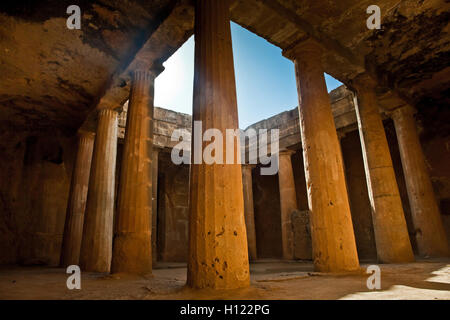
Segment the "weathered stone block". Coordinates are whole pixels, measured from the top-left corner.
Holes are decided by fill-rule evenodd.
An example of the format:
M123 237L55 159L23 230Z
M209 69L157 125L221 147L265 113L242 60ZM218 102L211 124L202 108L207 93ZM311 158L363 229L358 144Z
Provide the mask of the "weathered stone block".
M309 210L304 210L302 211L298 210L294 210L291 216L292 224L294 235L294 258L304 260L312 260L312 250L311 235L309 214Z

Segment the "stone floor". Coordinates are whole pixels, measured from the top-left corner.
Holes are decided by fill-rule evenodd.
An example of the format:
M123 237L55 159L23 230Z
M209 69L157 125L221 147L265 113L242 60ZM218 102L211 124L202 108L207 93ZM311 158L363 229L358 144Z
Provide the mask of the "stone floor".
M287 262L275 260L264 260L251 264L251 288L221 292L207 290L195 291L185 287L186 275L186 268L185 264L169 263L155 265L152 277L145 278L117 275L113 276L89 273L82 273L82 290L68 290L66 286L67 275L64 269L43 267L0 267L0 299L445 299L450 300L450 260L421 260L417 263L381 265L381 290L370 291L365 284L369 275L364 272L369 264L362 264L362 271L354 274L336 275L314 273L312 263L297 261Z

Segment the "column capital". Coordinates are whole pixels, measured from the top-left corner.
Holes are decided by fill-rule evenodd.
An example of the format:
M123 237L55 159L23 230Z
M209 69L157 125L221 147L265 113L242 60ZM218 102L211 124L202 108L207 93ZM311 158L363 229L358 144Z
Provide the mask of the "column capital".
M118 113L119 113L117 109L114 109L106 107L101 106L97 108L96 113L97 111L97 116L102 116L107 115L111 116L118 115Z
M118 105L111 106L111 104L110 104L102 102L98 104L94 112L94 117L99 115L102 111L109 110L113 112L119 113L119 112L122 108L122 106Z
M340 130L338 130L337 133L337 135L340 142L344 137L345 139L347 132Z
M372 91L376 89L377 83L372 76L371 77L367 72L360 74L351 80L351 84L357 92L370 90Z
M81 138L94 138L96 134L95 132L89 131L85 129L79 129L77 132L77 136Z
M257 165L255 164L251 164L243 163L242 165L241 163L242 170L250 170L254 169Z
M283 56L291 60L297 59L297 57L305 55L305 54L309 56L312 55L317 57L321 57L323 52L323 48L315 39L311 38L306 38L308 39L303 39L295 43L287 48L282 52Z
M158 153L163 152L164 148L158 146L154 144L152 150L154 152Z
M417 112L417 110L413 107L407 104L403 106L395 109L393 111L387 112L388 116L392 118L394 121L407 115L409 115L414 116Z
M148 77L151 78L155 78L166 69L164 67L161 63L153 63L149 69L148 64L138 63L138 65L134 68L130 72L132 79L134 79L139 76L143 75Z
M283 149L278 152L279 156L291 156L297 152L295 150L287 149Z

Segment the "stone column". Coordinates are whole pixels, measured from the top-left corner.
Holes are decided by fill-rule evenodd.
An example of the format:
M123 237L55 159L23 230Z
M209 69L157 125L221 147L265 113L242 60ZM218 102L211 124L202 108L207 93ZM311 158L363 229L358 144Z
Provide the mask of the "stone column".
M158 161L160 149L154 147L152 155L152 212L151 216L152 226L152 231L151 235L152 241L152 260L155 264L157 260L157 222L158 200Z
M90 172L93 149L94 145L95 133L86 131L78 131L78 148L73 170L67 210L60 262L61 267L66 267L70 265L78 265L83 231L84 216L86 207L86 201L88 190Z
M98 115L98 121L92 161L83 232L83 236L80 254L80 267L82 271L105 272L109 272L111 264L113 228L114 203L115 173L117 149L118 114L115 110L109 109L100 109Z
M337 131L337 134L339 142L341 143L342 139L344 139L346 137L347 133L348 132L344 131L340 130L341 131Z
M414 109L408 105L395 110L392 114L399 146L403 170L405 179L415 232L419 254L423 256L439 257L448 256L449 252L448 244L440 215L440 211L434 193L430 178L428 173L424 155L420 143L414 117Z
M130 97L127 116L127 123L125 133L121 175L118 199L117 219L115 226L112 266L112 273L127 273L146 274L152 272L152 260L151 239L152 181L153 117L154 79L159 72L144 70L133 71Z
M366 73L355 79L354 86L357 92L357 99L355 99L355 108L358 124L364 163L365 172L371 208L378 259L384 263L391 263L412 262L414 258L400 196L387 140L379 110L375 91L376 83Z
M295 152L291 150L283 150L279 152L279 168L278 173L280 197L281 221L282 249L283 259L294 260L294 239L292 221L291 217L293 212L298 209L296 194L295 183L292 165L291 157Z
M244 210L245 220L247 235L247 241L249 254L249 258L253 261L257 259L257 254L256 233L255 229L254 206L253 200L252 177L252 170L255 165L243 164L242 168L243 196L244 196Z
M193 131L193 140L190 185L190 197L189 252L187 282L188 286L198 288L230 289L250 286L247 239L244 217L244 207L241 165L235 161L236 164L195 164L195 160L208 143L204 142L202 146L195 145L196 136L211 128L217 128L225 137L226 129L238 129L238 119L235 80L229 13L229 0L197 0L195 11L195 62L193 112L193 120L202 122L202 132ZM240 150L238 137L233 137L234 148L228 152L234 152L235 160ZM225 162L227 151L222 153ZM221 149L214 152L223 152Z
M316 270L324 272L350 271L359 269L359 264L354 236L341 153L329 97L327 91L321 59L322 55L322 47L312 39L308 39L284 53L295 61L297 84L299 96L299 115L305 172L308 194L308 202L311 214L311 232L313 248L313 257Z

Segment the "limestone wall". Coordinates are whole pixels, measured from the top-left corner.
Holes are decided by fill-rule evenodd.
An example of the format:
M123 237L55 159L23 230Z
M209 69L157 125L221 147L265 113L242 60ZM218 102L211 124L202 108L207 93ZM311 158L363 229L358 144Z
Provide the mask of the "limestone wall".
M159 148L172 148L179 142L175 141L171 141L172 132L176 129L184 129L191 133L191 126L192 119L191 115L176 112L171 110L155 107L153 116L154 120L154 126L153 130L154 134L154 145ZM123 110L119 117L119 129L118 134L119 140L123 140L125 133L126 121L126 117L128 106L128 102L123 106Z
M0 142L0 151L2 156L0 160L0 264L10 264L17 263L58 265L65 219L67 201L71 178L76 141L73 137L66 137L58 131L51 131L37 134L33 133L2 132Z

